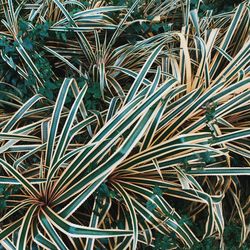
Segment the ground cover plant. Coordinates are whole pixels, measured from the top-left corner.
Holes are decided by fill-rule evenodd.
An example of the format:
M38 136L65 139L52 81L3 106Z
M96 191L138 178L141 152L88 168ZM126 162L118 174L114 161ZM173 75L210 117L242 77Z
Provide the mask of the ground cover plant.
M225 12L212 6L222 6L222 2L181 0L165 1L75 1L26 1L2 0L0 14L0 78L0 249L209 249L249 249L250 213L249 178L250 172L250 143L249 18L249 1L243 1L237 5L224 3Z

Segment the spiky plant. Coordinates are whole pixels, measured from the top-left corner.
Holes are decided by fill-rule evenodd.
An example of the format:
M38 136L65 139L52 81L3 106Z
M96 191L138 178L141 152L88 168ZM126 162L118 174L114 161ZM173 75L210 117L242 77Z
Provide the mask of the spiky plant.
M0 168L2 191L0 198L4 200L1 211L0 242L5 249L141 249L148 247L157 249L188 248L208 237L215 237L222 248L226 247L223 238L225 223L240 219L242 226L240 244L244 244L249 232L249 196L240 186L250 174L249 157L250 115L249 46L249 16L247 3L241 4L234 12L213 16L209 14L199 20L198 10L191 10L187 0L183 18L185 26L180 31L171 31L143 39L135 44L125 44L116 49L99 39L99 33L107 31L92 32L93 26L87 38L97 43L90 43L91 49L100 63L106 54L107 64L95 66L96 61L77 67L72 64L69 59L58 54L60 47L43 47L57 58L59 67L69 66L84 75L83 84L79 84L72 78L64 78L55 103L37 94L24 103L21 98L9 93L7 101L2 99L3 112L0 125ZM60 25L70 24L80 38L85 31L78 31L71 19L79 14L70 14L61 0L48 3L50 16ZM100 111L87 111L85 105L87 91L94 77L99 84L105 103ZM15 66L27 75L29 68L35 70L31 61L25 61L21 53L20 65ZM112 37L118 40L129 13L121 21ZM92 66L98 76L90 75L86 65ZM70 43L68 47L72 54L80 51ZM70 107L66 102L67 96L75 96ZM113 92L108 82L118 90ZM7 16L14 12L5 10ZM13 112L5 110L6 104ZM9 0L6 8L12 8ZM35 84L40 85L38 77Z

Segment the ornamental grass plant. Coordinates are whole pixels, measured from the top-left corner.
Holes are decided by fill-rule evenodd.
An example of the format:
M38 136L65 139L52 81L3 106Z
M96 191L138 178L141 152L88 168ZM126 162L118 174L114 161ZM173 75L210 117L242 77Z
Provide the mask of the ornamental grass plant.
M82 249L208 249L250 249L249 235L250 227L250 194L249 190L250 160L250 125L249 2L245 0L228 12L215 13L202 1L179 0L167 1L150 0L116 1L2 0L0 11L0 87L0 249L47 249L51 250Z

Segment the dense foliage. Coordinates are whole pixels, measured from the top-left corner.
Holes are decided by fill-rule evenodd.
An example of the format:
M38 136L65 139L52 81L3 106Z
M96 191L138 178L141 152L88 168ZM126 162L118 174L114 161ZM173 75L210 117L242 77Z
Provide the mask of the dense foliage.
M33 1L2 0L0 12L0 86L0 249L219 249L249 249L250 213L250 126L249 1L150 0L72 1L55 0Z

